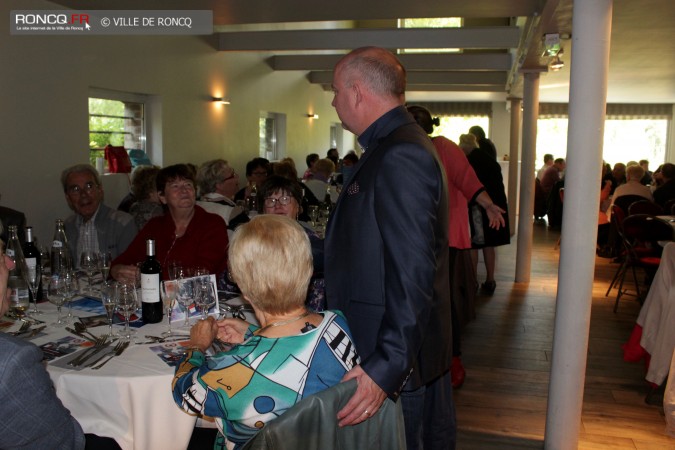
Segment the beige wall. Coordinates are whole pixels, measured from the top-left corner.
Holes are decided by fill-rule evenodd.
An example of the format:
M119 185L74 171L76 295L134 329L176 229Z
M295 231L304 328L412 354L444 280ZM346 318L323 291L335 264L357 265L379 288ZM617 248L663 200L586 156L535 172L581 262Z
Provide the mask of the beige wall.
M8 14L13 9L60 9L49 1L3 1L0 25L0 97L1 171L0 182L1 204L23 211L43 242L51 239L55 218L69 215L59 184L60 171L68 165L88 162L87 99L90 87L157 95L161 101L162 128L161 135L163 165L188 161L197 164L219 156L228 159L241 174L246 162L258 154L258 118L261 110L287 114L287 155L295 158L299 171L304 171L304 157L309 152L325 153L329 146L329 123L339 121L331 105L331 94L307 82L303 72L273 72L265 62L267 55L250 53L224 53L215 51L209 37L155 36L10 36ZM210 103L210 97L219 94L230 96L232 104L224 107ZM320 120L311 121L305 116L309 111L319 114Z

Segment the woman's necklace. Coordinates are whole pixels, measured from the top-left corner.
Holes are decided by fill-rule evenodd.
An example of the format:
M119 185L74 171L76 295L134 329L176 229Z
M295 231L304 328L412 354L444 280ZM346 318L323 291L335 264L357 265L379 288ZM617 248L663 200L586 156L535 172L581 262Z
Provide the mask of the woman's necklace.
M283 321L279 321L270 323L263 327L258 330L257 334L263 333L262 332L266 329L285 325L296 321L308 316L311 312L307 311L303 314Z

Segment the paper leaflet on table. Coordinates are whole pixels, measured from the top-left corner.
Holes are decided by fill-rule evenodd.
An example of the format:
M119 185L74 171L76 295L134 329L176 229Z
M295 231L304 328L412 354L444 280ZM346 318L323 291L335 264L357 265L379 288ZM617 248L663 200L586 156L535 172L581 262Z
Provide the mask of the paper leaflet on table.
M209 277L213 288L213 292L216 293L215 299L215 303L208 311L208 315L212 315L217 316L219 313L219 301L217 293L218 292L217 287L216 276L212 273ZM176 300L172 309L171 318L172 323L186 320L185 319L185 313L177 300ZM188 308L189 313L189 317L200 317L201 313L194 301ZM204 276L196 276L198 277L185 278L188 280L198 280Z
M89 341L72 336L66 336L53 342L49 342L40 346L44 355L43 360L49 361L75 352L83 348L93 346L93 344Z
M164 343L154 346L149 347L158 357L170 367L176 367L185 353L185 349L189 342L189 338L187 336L185 341Z

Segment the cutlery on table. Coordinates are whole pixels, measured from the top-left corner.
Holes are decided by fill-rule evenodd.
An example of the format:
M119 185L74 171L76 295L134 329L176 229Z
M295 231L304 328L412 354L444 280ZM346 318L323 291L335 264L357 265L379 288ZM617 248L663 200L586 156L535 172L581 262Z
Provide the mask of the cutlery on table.
M81 334L86 334L90 336L90 337L95 340L99 337L95 335L88 331L86 325L80 322L74 322L75 330L76 331Z
M111 344L108 341L108 336L103 334L97 341L94 346L86 350L79 356L68 363L68 365L73 367L77 367L81 365L96 354L108 347Z
M31 323L27 322L23 322L20 327L19 330L9 333L10 334L14 336L18 336L23 334L29 332L30 330Z
M122 341L117 344L113 353L109 355L107 359L95 366L91 367L93 371L94 370L98 370L113 358L122 354L126 348L130 345L129 341Z
M98 338L97 339L93 339L78 332L76 330L69 327L65 327L66 331L70 332L70 333L75 335L90 342L95 343L96 343Z

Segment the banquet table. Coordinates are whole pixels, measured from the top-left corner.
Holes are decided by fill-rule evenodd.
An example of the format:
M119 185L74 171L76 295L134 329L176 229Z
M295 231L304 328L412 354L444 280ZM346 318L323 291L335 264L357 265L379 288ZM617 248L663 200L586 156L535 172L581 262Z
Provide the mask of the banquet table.
M73 352L49 361L47 365L47 370L54 384L57 395L78 421L85 432L115 439L123 450L183 449L187 447L197 418L182 411L173 401L171 386L175 369L164 360L178 361L189 338L163 343L133 343L119 357L114 357L100 369L68 367L67 363L91 344L62 328L48 326L35 337L27 337L34 345L43 346L46 355L51 348L56 355L61 348ZM96 299L76 299L72 312L75 321L100 316L103 310ZM160 323L144 325L136 329L136 342L150 341L145 336L160 336L167 326L165 320ZM43 314L35 317L49 325L57 320L56 307L47 303L40 303L39 307ZM102 324L98 326L88 326L88 330L97 336L108 333L108 325ZM171 323L175 332L188 333L186 329L180 329L183 319ZM228 304L239 305L241 301L236 298ZM254 317L248 310L244 314L248 320ZM123 330L123 325L114 325L114 331ZM95 361L100 355L95 355L87 363ZM78 309L78 303L89 306ZM227 309L221 304L221 311ZM67 308L63 306L64 317Z
M182 411L173 401L171 390L174 368L165 363L151 348L172 345L180 348L181 342L131 345L118 357L113 358L99 370L88 368L70 368L63 362L74 358L75 353L63 356L49 362L47 368L56 390L57 395L78 421L85 432L115 439L122 449L181 449L187 447L196 419ZM70 343L85 342L64 329L48 326L44 331L30 341L39 346L71 337ZM158 335L165 331L166 323L144 325L136 330L142 341L145 335ZM50 304L40 303L39 308L45 313L37 317L49 324L56 320L56 308ZM94 335L107 334L107 325L89 328ZM98 314L73 308L74 317L86 317ZM114 325L115 331L123 329L118 325ZM91 358L90 362L97 359L98 355Z

